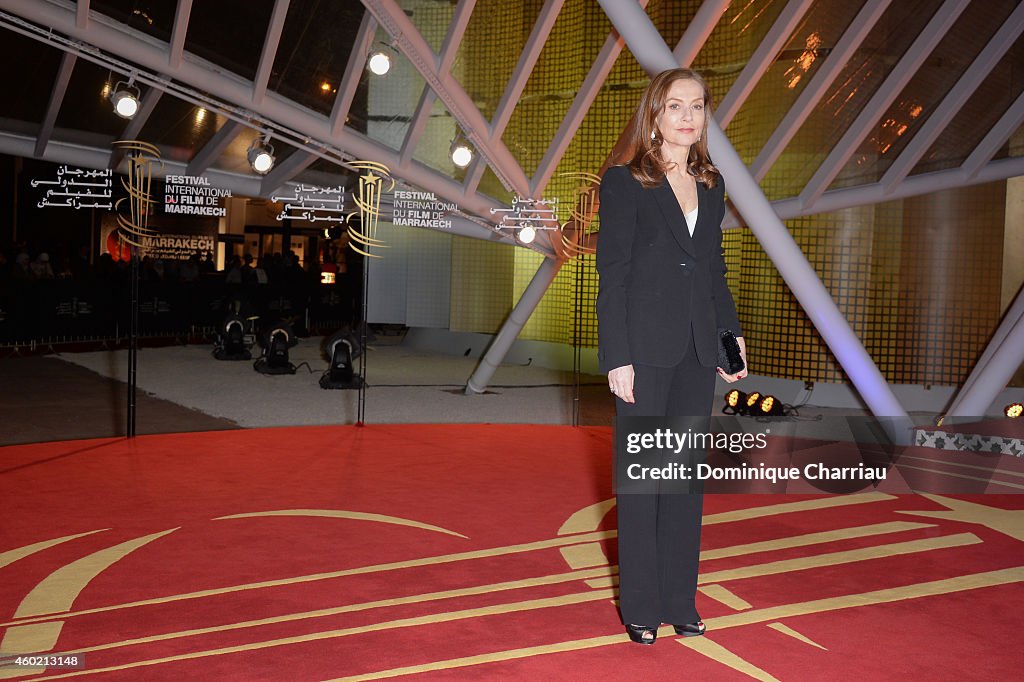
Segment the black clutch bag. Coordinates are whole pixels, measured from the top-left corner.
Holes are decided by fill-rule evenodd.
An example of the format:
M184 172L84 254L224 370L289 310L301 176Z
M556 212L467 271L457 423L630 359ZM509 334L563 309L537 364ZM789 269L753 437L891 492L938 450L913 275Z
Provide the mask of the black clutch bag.
M727 329L719 329L718 360L718 366L725 371L726 374L733 375L745 369L745 365L741 355L739 345L733 332Z

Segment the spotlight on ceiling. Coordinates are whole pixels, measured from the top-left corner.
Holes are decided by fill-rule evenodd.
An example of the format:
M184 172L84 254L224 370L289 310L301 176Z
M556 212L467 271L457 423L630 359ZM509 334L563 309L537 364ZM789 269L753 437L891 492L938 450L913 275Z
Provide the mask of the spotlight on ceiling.
M526 244L532 243L536 236L536 229L529 225L527 225L520 228L516 234L517 238L521 243Z
M1024 412L1024 405L1018 402L1006 406L1004 410L1004 415L1009 418L1019 418Z
M450 156L454 165L459 168L467 168L473 159L474 153L472 148L463 136L459 135L453 141L450 150Z
M319 380L319 384L322 389L358 389L361 384L361 378L354 373L353 361L361 355L361 345L354 332L347 328L343 328L326 339L322 348L324 355L330 364Z
M379 76L384 76L390 71L392 63L391 55L387 49L376 49L376 50L369 55L368 62L368 67L373 74Z
M269 138L254 138L247 151L247 158L250 165L255 172L262 175L267 173L273 168L275 161L273 146L269 145Z
M138 111L140 104L139 100L140 92L130 79L127 83L123 82L118 82L110 92L109 98L114 108L115 113L119 116L126 119L130 119L134 117Z

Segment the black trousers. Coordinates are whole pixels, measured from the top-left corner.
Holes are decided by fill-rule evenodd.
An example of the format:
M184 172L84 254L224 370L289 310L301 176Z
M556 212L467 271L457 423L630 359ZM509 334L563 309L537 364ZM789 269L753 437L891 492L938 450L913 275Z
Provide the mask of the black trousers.
M666 493L662 494L622 494L617 496L620 611L624 623L655 626L664 623L685 624L700 620L695 605L700 544L703 494ZM616 400L618 416L710 416L714 397L715 368L700 366L691 341L684 359L674 367L665 368L634 364L634 404Z

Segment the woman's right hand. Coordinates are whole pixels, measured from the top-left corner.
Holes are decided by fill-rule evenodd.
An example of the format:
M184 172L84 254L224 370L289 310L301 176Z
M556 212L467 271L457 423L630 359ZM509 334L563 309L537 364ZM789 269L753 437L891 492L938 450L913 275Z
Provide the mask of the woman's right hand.
M626 403L635 403L633 392L634 378L634 370L632 365L626 365L614 369L608 372L608 379L611 392Z

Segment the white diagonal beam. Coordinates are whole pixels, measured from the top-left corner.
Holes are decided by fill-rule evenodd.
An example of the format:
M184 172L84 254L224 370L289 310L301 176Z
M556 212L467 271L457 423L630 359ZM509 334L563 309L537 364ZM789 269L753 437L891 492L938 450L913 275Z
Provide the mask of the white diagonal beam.
M265 96L287 15L290 0L275 0L274 6L265 37L258 68L253 83L253 94L252 99L254 103L260 102Z
M575 134L607 79L624 46L624 42L614 28L602 47L582 85L578 90L575 98L547 149L531 180L531 191L533 196L541 196L569 146ZM640 0L641 9L647 6L649 0Z
M913 175L901 182L892 193L886 193L882 183L874 183L826 191L812 208L805 208L797 197L773 201L771 205L777 216L783 220L809 215L832 212L853 207L877 204L888 201L1003 180L1024 174L1024 157L1014 157L989 162L972 177L961 168L956 168ZM733 229L744 225L743 221L736 216L734 211L730 211L723 222L722 229Z
M800 200L810 208L829 186L878 123L879 116L883 114L896 99L968 5L971 0L946 0L908 49L835 146L800 194Z
M331 136L337 135L342 132L361 78L370 47L373 43L377 27L376 22L368 11L365 11L350 53L329 118Z
M178 66L181 62L184 52L184 46L193 0L178 0L170 42L170 48L168 54L168 62L170 66Z
M466 92L450 73L440 73L433 51L405 13L394 0L363 0L364 4L393 39L400 50L444 103L448 110L455 118L476 150L488 160L495 174L508 189L522 196L528 196L529 182L518 162L501 140L490 140L487 135L488 124Z
M1000 349L1005 342L1010 332L1017 323L1024 318L1024 286L1018 292L975 365L968 377L957 393L946 412L949 416L959 414L960 406L965 396L973 395L974 386L983 375L996 351Z
M60 111L77 57L69 53L64 53L54 81L47 109L41 124L33 155L37 158L42 158L54 128L56 119Z
M960 392L957 396L958 404L947 412L947 417L979 417L984 415L992 403L1024 361L1024 316L1020 316L1015 322L1001 342L993 351L985 366L977 375L973 384Z
M814 0L790 0L779 15L768 33L761 42L728 92L714 112L716 118L723 129L728 128L730 122L765 73L785 46L812 4Z
M476 0L460 0L455 10L442 46L439 62L439 73L449 73L467 28ZM405 162L411 159L429 120L430 114L437 97L435 92L428 87L424 87L402 144L399 157Z
M731 0L704 0L691 20L672 53L674 60L674 65L688 65L692 63L710 35L719 22L731 3ZM629 7L631 12L634 5L641 10L640 14L646 17L644 7L634 3L634 0L623 0L623 4Z
M816 328L846 372L869 408L875 416L907 418L907 414L870 357L786 228L773 211L769 202L737 153L713 118L708 123L709 143L713 157L729 183L729 193L734 203L748 220L751 229ZM651 75L678 65L651 21L633 1L598 0L643 68ZM909 431L891 434L901 442L907 442Z
M489 134L492 139L497 139L502 137L536 64L565 0L546 0L541 10L522 51L516 66L499 102L490 123ZM466 175L465 186L470 191L475 191L487 166L479 157L475 157ZM536 186L531 182L531 191L536 192Z
M92 21L88 30L76 27L74 9L48 2L31 2L27 0L0 0L0 9L14 13L21 18L97 48L104 53L115 54L155 73L164 74L175 82L184 84L241 109L250 108L257 115L355 158L378 161L388 166L393 176L459 205L462 210L488 221L492 219L491 209L502 207L489 197L476 193L466 193L459 183L419 163L400 164L397 153L344 126L332 133L332 122L325 117L314 113L271 91L257 106L251 103L252 83L220 70L213 64L193 55L174 68L167 66L167 45L120 23ZM531 248L549 257L553 255L551 250L535 243ZM480 225L481 238L492 239L491 231ZM251 195L259 193L258 178L255 183ZM158 86L164 81L154 79L151 84ZM502 234L502 241L513 242ZM210 170L209 175L220 171Z
M188 164L188 175L197 176L203 174L245 128L239 123L233 120L228 120L222 126L201 149L196 152Z
M990 72L998 63L1024 30L1024 3L1021 3L1014 11L968 68L884 175L880 181L890 193L913 169L939 136L968 101Z
M868 0L846 30L828 56L779 124L750 167L751 174L758 181L762 180L825 94L888 7L892 0Z
M89 22L90 0L78 0L76 8L76 25L80 28L87 28Z
M141 97L140 106L138 111L125 127L121 134L120 139L125 140L132 140L136 139L164 93L156 87L149 87ZM113 169L119 165L125 154L125 148L116 145L110 153L110 157L107 167Z
M275 164L274 168L263 178L260 188L260 196L270 196L278 189L317 160L318 156L302 150L297 150L280 162Z
M967 178L974 178L989 162L1015 131L1019 129L1024 122L1024 92L1022 92L964 162L961 167Z

